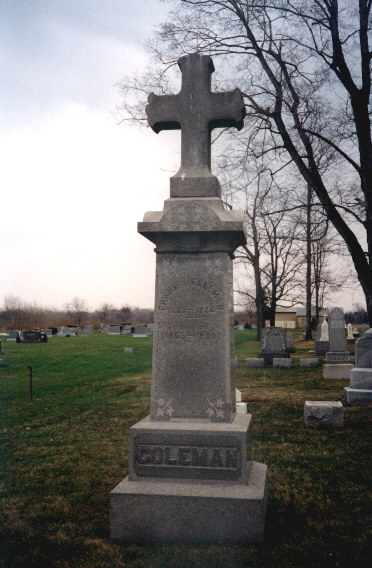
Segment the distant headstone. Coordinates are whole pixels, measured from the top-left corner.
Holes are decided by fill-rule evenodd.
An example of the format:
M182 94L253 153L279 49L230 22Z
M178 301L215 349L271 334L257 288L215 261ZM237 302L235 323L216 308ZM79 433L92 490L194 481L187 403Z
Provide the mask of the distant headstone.
M8 336L7 341L16 341L16 340L19 335L20 331L18 330L10 330L9 333L9 338Z
M295 353L296 351L294 343L294 336L293 332L288 332L287 330L286 335L286 351L289 353Z
M319 323L317 326L316 341L319 341L321 337L321 334L322 324Z
M346 350L345 325L344 315L342 310L339 308L333 308L330 313L329 318L329 337L330 345L329 349L331 352L335 351L339 351L341 352Z
M32 330L23 330L22 333L22 340L23 342L32 343L38 342L39 338L40 338L40 334L38 331Z
M147 337L148 333L148 331L146 327L138 325L135 325L134 328L133 333L133 337Z
M286 349L286 332L285 328L276 327L267 328L263 338L263 346L258 356L259 358L263 358L266 364L273 364L273 358L289 358L289 354Z
M129 348L128 347L124 348L124 354L133 354L133 348Z
M362 337L363 339L366 333L369 328L368 324L364 323L362 325Z
M372 330L368 330L363 338L361 338L356 341L355 350L355 368L372 368Z
M347 325L347 340L350 341L354 341L353 328L352 324L350 323L348 324Z
M248 367L255 368L259 368L264 367L265 363L265 362L264 358L246 358L245 361L245 366Z
M82 331L83 333L84 334L86 335L93 334L93 325L86 325L86 327L85 325Z
M108 326L108 332L106 332L110 335L120 335L120 326L118 325L112 325Z

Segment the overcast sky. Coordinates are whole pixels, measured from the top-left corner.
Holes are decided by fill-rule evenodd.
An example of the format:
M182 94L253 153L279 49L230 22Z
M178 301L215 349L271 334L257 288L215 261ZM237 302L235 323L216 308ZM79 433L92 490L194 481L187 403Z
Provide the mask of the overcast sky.
M156 0L3 0L0 4L0 61L2 72L0 92L0 149L1 155L0 180L1 188L0 213L0 307L5 296L10 295L45 306L61 307L75 296L83 297L92 309L105 302L120 306L125 304L153 307L155 268L154 246L135 231L146 210L162 210L164 200L169 196L169 176L179 168L179 133L154 134L150 129L141 131L116 123L111 112L120 101L117 83L124 76L141 69L147 62L143 44L156 24L166 18L167 6ZM344 304L348 308L362 297L358 289Z
M169 169L176 168L179 153L167 137L117 124L111 112L121 100L116 85L120 79L145 65L146 56L143 44L150 34L154 25L165 17L166 7L158 0L3 0L0 4L0 61L2 72L0 99L1 202L0 239L1 243L0 302L9 294L46 306L61 307L76 295L83 297L92 309L105 302L153 307L155 257L152 244L136 232L136 224L147 210L161 210L169 192Z

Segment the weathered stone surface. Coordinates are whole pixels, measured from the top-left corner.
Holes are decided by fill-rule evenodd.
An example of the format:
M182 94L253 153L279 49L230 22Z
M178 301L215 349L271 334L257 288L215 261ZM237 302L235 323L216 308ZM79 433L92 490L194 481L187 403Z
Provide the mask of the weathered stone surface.
M364 337L357 340L355 346L355 363L356 367L361 368L372 368L372 329L366 332Z
M300 367L314 367L318 366L319 362L319 359L317 358L304 358L300 359Z
M249 358L245 359L245 366L255 368L264 367L265 363L264 359L262 358Z
M175 542L185 543L200 542L215 542L228 544L250 542L259 542L263 540L267 498L267 470L265 465L253 461L250 466L249 485L200 484L196 483L142 481L138 483L130 482L127 477L110 493L111 538L120 542L156 543Z
M344 390L347 402L349 403L368 402L372 402L372 390L370 389L354 389L350 387L345 387Z
M349 351L340 352L328 351L326 354L326 363L329 364L333 364L350 363L351 357L351 355Z
M336 402L332 401L306 401L304 408L304 417L305 427L317 429L324 428L340 428L344 427L344 414L345 412L342 403L339 401Z
M329 350L329 341L323 341L317 340L315 343L315 354L319 356L324 356Z
M372 389L372 368L355 368L351 370L350 379L350 387L354 389Z
M354 365L345 363L343 364L327 364L323 365L323 378L326 379L345 380L349 380L351 371L354 367Z
M173 418L210 419L214 421L231 422L235 406L235 400L231 400L234 378L230 363L233 348L232 327L232 260L226 253L215 252L211 260L210 254L202 253L197 255L189 254L164 253L157 256L156 294L155 301L155 327L154 335L151 404L151 420L161 420Z
M236 413L239 414L247 414L247 403L245 402L237 402L236 405Z
M343 311L339 308L333 308L330 313L329 318L329 331L330 351L346 351L345 325L344 315Z
M132 348L126 347L128 348L124 348L124 354L133 354L133 348Z
M289 353L295 353L296 351L294 343L294 334L291 332L286 332L286 351Z
M291 368L292 366L292 360L289 358L285 358L279 357L281 358L275 358L274 356L273 361L273 367L276 368Z

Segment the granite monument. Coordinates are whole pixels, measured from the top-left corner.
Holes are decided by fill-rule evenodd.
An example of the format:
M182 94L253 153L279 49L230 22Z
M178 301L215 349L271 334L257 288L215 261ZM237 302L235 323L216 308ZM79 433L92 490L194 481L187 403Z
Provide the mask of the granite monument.
M224 210L220 195L220 184L210 170L211 130L217 127L242 127L245 111L240 90L223 93L212 93L210 88L213 63L209 56L194 54L180 58L178 63L182 73L182 86L179 94L162 96L151 94L146 110L149 124L156 133L166 129L181 129L181 168L170 180L170 196L161 212L147 212L137 230L156 245L155 328L154 333L151 402L150 415L130 428L128 476L110 493L110 527L112 539L121 542L250 542L263 540L267 492L267 471L265 465L252 461L250 451L251 414L236 414L233 354L234 343L233 328L232 261L235 249L245 243L242 212Z

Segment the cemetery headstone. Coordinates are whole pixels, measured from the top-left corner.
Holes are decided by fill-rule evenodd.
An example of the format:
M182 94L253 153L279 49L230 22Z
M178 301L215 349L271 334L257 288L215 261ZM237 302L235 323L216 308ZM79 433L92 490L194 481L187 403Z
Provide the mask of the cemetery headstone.
M350 352L346 350L345 324L343 311L339 308L333 308L329 315L329 328L330 346L329 350L326 354L326 363L323 367L323 379L349 379L351 370L353 366L350 361L351 361Z
M142 337L147 337L148 333L148 331L146 327L138 325L135 325L134 328L133 333L133 337L137 337L135 338Z
M369 326L365 323L363 323L362 326L362 337L363 339L366 333L369 328Z
M112 539L122 542L227 542L262 541L267 497L267 474L265 465L252 461L247 444L251 418L250 414L236 414L233 356L233 287L232 258L234 250L245 242L242 212L224 210L220 195L220 184L210 171L210 130L217 126L243 126L244 106L239 89L228 93L210 93L210 81L213 65L210 56L195 54L179 58L179 66L182 72L182 86L179 95L150 96L147 111L150 126L157 132L165 128L181 128L181 169L171 180L171 197L166 201L162 212L147 212L138 227L139 232L156 245L156 281L151 405L150 416L130 428L129 475L110 494L110 527Z
M348 323L350 324L347 324L347 340L350 341L354 341L353 328L352 324Z
M372 368L372 330L368 330L363 338L361 338L356 341L355 350L355 368Z
M8 336L7 341L16 341L19 336L20 331L18 330L10 330L9 333L9 338Z
M346 350L345 327L345 323L343 311L339 308L333 308L330 313L329 318L329 329L330 351L333 352L342 352Z
M294 336L293 332L288 332L287 330L286 335L286 351L289 353L295 353L296 351L296 349L294 343Z
M88 335L93 334L93 325L85 325L82 331L84 333L82 334Z
M274 327L269 327L265 333L263 340L263 345L258 357L264 359L265 363L272 365L273 361L273 358L289 358L290 356L286 349L286 331L284 328Z
M108 334L111 335L120 335L120 326L118 325L111 325L109 326L108 327Z
M316 355L325 355L329 350L329 328L328 324L326 320L324 320L323 323L318 325L317 332L317 338L315 344L315 351ZM319 327L320 325L320 335L318 340Z

